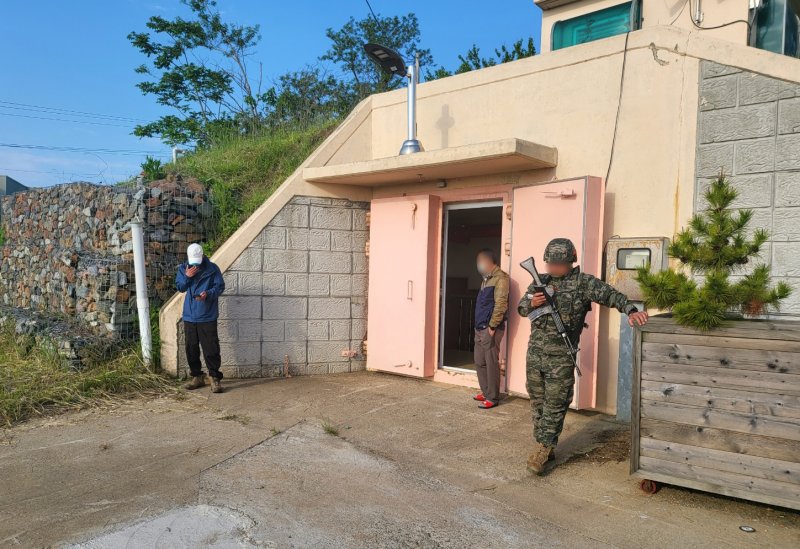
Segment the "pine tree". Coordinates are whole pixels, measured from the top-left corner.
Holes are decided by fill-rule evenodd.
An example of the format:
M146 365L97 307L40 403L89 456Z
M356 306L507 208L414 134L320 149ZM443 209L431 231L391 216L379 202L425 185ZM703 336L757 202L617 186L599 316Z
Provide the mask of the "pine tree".
M755 230L750 238L747 234L747 226L752 219L752 210L731 211L730 207L738 194L723 174L712 182L704 195L709 208L693 216L688 226L676 235L669 247L668 254L690 268L692 272L705 276L705 283L701 286L683 272L670 269L652 274L647 267L640 268L637 277L647 304L659 309L671 310L676 321L681 325L707 330L720 326L729 315L759 316L771 308L777 311L780 301L791 295L791 288L781 281L771 289L769 266L759 265L736 281L731 283L730 274L738 275L759 253L770 234L762 229Z

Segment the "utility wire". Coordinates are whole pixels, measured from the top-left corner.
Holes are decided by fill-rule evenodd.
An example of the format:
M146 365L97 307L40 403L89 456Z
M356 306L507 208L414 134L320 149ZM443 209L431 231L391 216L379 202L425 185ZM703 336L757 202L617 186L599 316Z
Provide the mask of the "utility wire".
M28 145L8 143L0 143L0 147L26 149L54 151L67 152L90 153L116 154L123 155L153 155L165 157L170 155L163 151L150 151L144 150L122 149L89 148L77 147L56 146L36 145Z
M3 108L14 108L22 110L29 110L41 112L48 114L73 115L79 115L83 117L95 118L118 121L135 122L146 122L146 120L131 117L93 113L90 112L35 105L31 104L0 100L0 105L4 106L9 105Z
M13 113L0 112L0 116L18 117L21 118L43 120L65 122L94 125L115 127L132 129L132 126L126 125L98 122L83 120L74 120L59 118L37 116ZM1 104L0 108L5 108Z
M369 0L365 0L372 15L373 19L377 22L378 22L378 19L371 5Z
M606 177L604 183L607 189L608 182L612 168L619 121L623 94L623 88L626 65L628 49L628 44L630 32L626 32L619 85L618 101L613 132Z

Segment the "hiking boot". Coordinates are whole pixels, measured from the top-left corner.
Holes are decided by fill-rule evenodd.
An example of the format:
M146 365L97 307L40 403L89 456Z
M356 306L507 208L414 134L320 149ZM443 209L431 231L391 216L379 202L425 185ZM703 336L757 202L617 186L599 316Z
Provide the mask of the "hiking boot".
M221 384L221 380L217 378L211 377L211 392L214 393L222 393L223 391Z
M205 375L200 375L198 376L193 376L189 382L184 385L184 389L189 390L195 390L205 386Z
M544 470L545 465L550 458L550 456L553 451L553 447L545 446L537 441L534 446L534 450L527 460L527 469L531 472L537 474L541 474Z

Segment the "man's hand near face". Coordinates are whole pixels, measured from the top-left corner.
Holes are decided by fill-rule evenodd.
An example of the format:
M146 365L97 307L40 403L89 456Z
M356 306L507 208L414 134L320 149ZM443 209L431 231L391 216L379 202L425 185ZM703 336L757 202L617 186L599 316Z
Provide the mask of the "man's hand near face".
M196 265L192 265L185 270L185 275L190 278L194 277L197 272L198 272L199 268L200 267Z

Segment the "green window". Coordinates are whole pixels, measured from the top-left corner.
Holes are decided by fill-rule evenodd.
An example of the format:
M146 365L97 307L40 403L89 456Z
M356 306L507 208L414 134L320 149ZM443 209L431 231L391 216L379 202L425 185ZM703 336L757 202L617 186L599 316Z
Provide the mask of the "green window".
M755 44L757 48L795 57L800 56L800 49L798 45L798 39L800 35L798 27L798 17L790 7L791 2L784 0L769 0L762 4L756 13L755 22Z
M621 34L639 28L640 11L639 6L640 0L635 0L600 10L584 15L558 22L554 25L552 33L552 50L555 50Z

